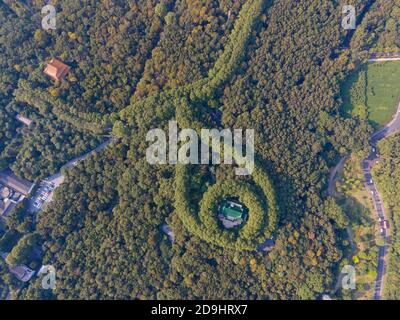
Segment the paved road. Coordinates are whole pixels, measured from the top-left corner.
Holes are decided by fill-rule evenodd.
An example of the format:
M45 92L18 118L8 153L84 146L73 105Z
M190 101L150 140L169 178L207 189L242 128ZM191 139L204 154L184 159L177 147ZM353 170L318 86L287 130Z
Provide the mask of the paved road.
M99 152L106 148L110 143L114 142L116 138L114 137L110 137L110 138L101 144L93 150L83 155L73 159L65 164L61 169L64 169L71 168L77 165L77 163L85 159L95 152Z
M380 53L375 53L371 54L370 59L369 58L368 62L378 62L395 61L399 61L400 59L400 52L396 52L388 53L382 52Z
M387 218L385 216L385 211L383 205L380 194L377 189L372 177L371 173L371 169L376 162L379 158L376 152L376 148L373 146L373 152L362 162L366 186L370 192L372 196L375 212L375 217L379 223ZM374 300L380 300L382 296L383 286L383 279L386 269L385 263L386 251L387 253L386 246L388 242L387 235L387 231L383 230L381 233L384 240L384 245L379 247L378 260L378 264L377 277L375 281Z
M379 225L381 221L386 220L386 216L381 195L377 189L372 177L371 172L372 167L379 161L379 156L377 148L377 143L381 140L396 132L400 129L400 102L397 111L393 118L393 120L383 128L378 131L371 136L370 143L372 147L372 151L367 158L363 160L362 164L365 180L366 187L368 188L371 193L373 200L375 210L375 214ZM380 300L382 297L384 276L386 271L386 267L385 260L387 252L387 248L389 241L387 230L383 230L382 234L384 241L384 245L379 247L378 260L378 274L375 283L374 296L374 300Z
M377 149L377 143L381 140L395 133L400 130L400 101L396 113L391 122L384 127L373 134L370 139L371 151L367 158L362 161L362 165L366 186L371 193L375 210L375 215L379 225L381 221L386 220L385 213L381 196L376 187L371 174L371 170L374 165L379 159L379 155ZM375 281L374 300L379 300L382 298L383 286L383 282L386 269L385 259L388 251L387 247L389 243L389 239L387 231L383 230L384 245L379 247L378 260L378 273ZM334 196L335 192L334 179L339 169L343 164L347 156L342 158L338 164L331 171L329 180L328 193L329 195Z
M395 61L400 61L400 57L396 58L383 58L369 59L368 62L380 62Z
M60 186L64 182L64 177L61 171L48 177L44 179L41 183L39 189L35 193L30 199L29 204L29 210L34 213L39 212L44 204L51 202L54 194L54 190ZM91 151L81 156L75 158L63 165L61 169L67 169L76 166L78 162L82 161L88 157L95 152L99 152L106 148L110 144L116 140L115 136L110 138ZM35 202L40 203L39 205L35 205ZM40 197L42 199L40 202Z

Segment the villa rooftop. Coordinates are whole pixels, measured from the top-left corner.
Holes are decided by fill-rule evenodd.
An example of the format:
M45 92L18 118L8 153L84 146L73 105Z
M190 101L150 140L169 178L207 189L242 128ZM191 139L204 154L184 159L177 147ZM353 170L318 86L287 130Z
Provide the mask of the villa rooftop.
M56 59L52 59L47 65L44 71L45 74L55 81L61 81L66 75L69 71L70 67L62 62Z
M223 201L219 207L218 212L218 217L226 229L231 229L241 225L247 220L247 213L246 209L240 204L233 201Z
M226 219L234 221L242 218L243 216L244 211L242 206L236 203L230 201L226 201L222 206L221 212Z

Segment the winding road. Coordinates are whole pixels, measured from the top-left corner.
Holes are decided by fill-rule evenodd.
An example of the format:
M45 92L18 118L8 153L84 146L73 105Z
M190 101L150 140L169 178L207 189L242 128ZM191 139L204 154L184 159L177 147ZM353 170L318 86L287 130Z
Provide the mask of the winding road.
M371 173L372 167L376 164L380 157L378 153L377 146L379 141L395 133L400 129L400 102L396 112L391 122L371 136L370 143L372 150L368 157L362 161L362 166L367 187L371 192L375 210L375 215L379 223L384 220L386 220L386 216L382 198L373 180ZM383 230L382 234L384 241L384 245L379 247L378 260L378 274L375 283L374 296L374 300L380 300L382 297L384 282L384 277L386 269L386 255L388 251L389 237L387 230Z
M387 219L381 196L373 180L371 170L380 158L377 148L377 145L379 141L395 133L400 130L400 101L396 113L393 117L392 121L372 135L369 141L371 146L371 153L362 162L362 167L364 174L365 184L372 196L376 219L378 224ZM386 255L388 251L389 237L387 230L383 230L382 234L384 241L384 245L379 247L377 277L375 281L374 293L373 300L380 300L382 297L384 282L384 277L386 269ZM328 194L334 197L335 193L334 178L348 156L344 156L339 162L331 171L329 181Z

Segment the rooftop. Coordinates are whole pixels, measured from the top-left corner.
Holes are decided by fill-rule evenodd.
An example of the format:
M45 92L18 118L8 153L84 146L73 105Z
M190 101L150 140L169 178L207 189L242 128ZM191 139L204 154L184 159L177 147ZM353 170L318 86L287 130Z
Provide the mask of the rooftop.
M239 204L230 201L226 201L222 206L221 212L226 219L233 220L237 220L242 218L243 216L244 211L242 206Z
M16 276L18 280L22 281L23 282L28 282L32 277L35 273L35 271L31 270L31 269L24 265L20 265L22 266L17 266L13 268L10 269L10 272Z
M34 184L30 182L27 180L17 177L11 170L7 169L6 170L0 171L0 184L1 184L25 196L29 195L33 188Z
M174 234L171 228L166 224L165 223L162 227L162 231L166 234L171 242L174 242Z
M44 71L45 74L55 81L61 81L69 71L70 67L59 60L57 59L52 59L47 65Z
M0 216L5 217L7 217L16 206L16 204L15 202L10 200L5 202L6 201L0 200Z

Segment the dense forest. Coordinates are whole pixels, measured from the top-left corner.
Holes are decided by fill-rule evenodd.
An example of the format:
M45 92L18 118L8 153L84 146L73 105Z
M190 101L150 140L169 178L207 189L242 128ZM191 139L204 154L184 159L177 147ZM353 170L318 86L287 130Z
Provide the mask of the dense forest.
M0 45L0 76L1 80L0 89L0 122L1 126L0 137L0 169L11 166L17 174L33 181L57 172L61 166L74 157L90 150L100 142L103 138L84 131L64 121L59 120L45 109L39 110L23 102L15 101L14 96L19 82L42 72L40 60L45 55L45 51L38 46L35 39L35 32L36 28L27 12L18 10L19 16L13 11L14 7L9 7L2 2L0 6L0 43L5 45ZM15 119L17 113L27 117L34 123L28 127L25 127Z
M63 163L99 144L105 134L111 133L119 138L103 152L96 153L66 172L66 181L57 189L53 203L39 214L36 226L17 216L8 223L8 232L24 233L17 242L7 263L28 262L24 253L34 244L42 246L42 254L28 259L54 265L57 271L57 288L53 291L41 290L39 277L19 290L12 290L12 298L29 299L252 299L315 299L332 290L347 243L341 235L347 223L346 214L326 192L329 169L347 152L365 152L372 129L363 116L345 117L341 114L341 82L364 61L371 39L363 24L356 32L341 29L341 6L349 1L304 0L294 1L233 0L119 1L70 1L58 0L57 30L39 30L41 1L27 1L29 8L0 4L0 28L1 58L0 118L2 122L0 148L4 165L11 165L15 172L32 180L44 177L60 168ZM212 174L207 166L187 167L165 165L153 166L146 162L146 133L152 128L166 128L174 118L184 128L239 128L255 130L257 163L253 177L237 179L229 166L217 166ZM254 214L246 227L236 234L223 233L208 215L217 200L226 196L228 189L245 199ZM58 57L72 68L65 81L53 83L43 75L44 62L51 57ZM354 0L359 17L379 23L367 14L375 1ZM4 286L15 287L1 260L0 296ZM268 254L256 248L267 237L274 237L274 247ZM33 126L22 127L13 120L18 112L33 120ZM173 231L176 239L172 243L161 230L166 222ZM10 29L14 22L22 27Z
M388 9L389 14L386 14L387 19L385 19L385 29L380 35L378 41L376 45L376 50L390 52L398 52L400 49L400 35L398 31L400 26L400 1L398 0L390 1L392 6Z

